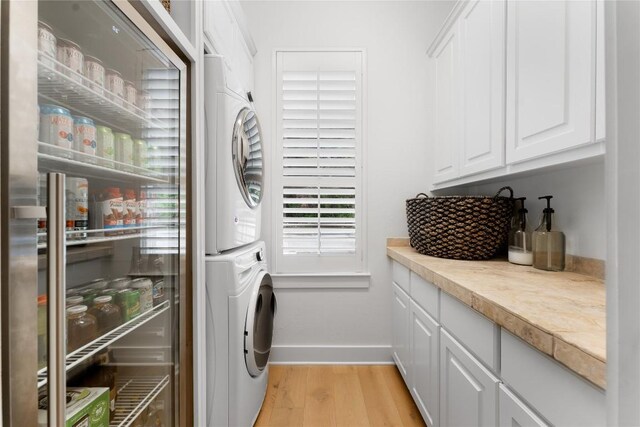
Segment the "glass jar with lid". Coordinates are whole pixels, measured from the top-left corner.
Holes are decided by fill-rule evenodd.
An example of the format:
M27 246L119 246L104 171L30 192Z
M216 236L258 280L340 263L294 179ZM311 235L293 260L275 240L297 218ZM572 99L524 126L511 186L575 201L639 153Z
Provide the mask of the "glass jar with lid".
M95 317L87 313L88 307L85 305L76 305L66 309L67 317L67 353L70 353L92 341L98 337L98 330L97 321Z
M121 324L121 311L119 307L113 303L113 298L109 295L104 295L94 298L94 305L88 312L97 319L98 325L98 334L102 335L112 330Z

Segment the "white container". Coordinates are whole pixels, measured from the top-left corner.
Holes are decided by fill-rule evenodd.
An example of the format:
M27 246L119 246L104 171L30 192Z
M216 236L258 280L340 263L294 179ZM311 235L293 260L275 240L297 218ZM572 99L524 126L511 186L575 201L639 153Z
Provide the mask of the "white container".
M114 133L115 141L115 148L116 160L127 165L134 165L133 158L133 140L129 134L119 133Z
M40 106L40 114L39 137L40 141L54 145L62 148L69 149L73 149L73 119L68 109L58 106L45 104Z
M105 86L108 91L111 92L110 98L117 104L123 106L124 90L124 81L121 75L118 71L111 69L107 69L105 72Z
M90 88L100 94L104 94L105 74L105 69L101 61L94 57L90 56L86 56L84 63L84 74L86 78L86 82Z
M54 34L53 31L49 25L39 20L38 25L38 49L41 55L40 56L42 62L51 68L53 68L57 57L57 39Z
M533 252L529 251L530 252L525 252L518 249L509 248L508 253L508 261L515 264L524 265L529 266L533 264Z
M74 117L74 141L75 149L80 152L88 155L95 156L97 144L96 140L97 136L97 132L96 127L92 119L85 117L79 117Z
M63 73L69 76L74 80L82 84L82 77L84 74L84 56L78 44L70 40L64 39L58 39L57 56L58 61L67 67L63 71Z
M153 309L153 284L151 280L147 278L140 278L132 281L131 283L131 287L139 291L140 295L140 312L143 313Z
M124 98L127 102L127 109L134 111L136 110L137 96L137 90L134 84L129 81L125 81L124 86Z
M75 177L67 177L65 182L66 190L66 230L74 232L67 235L67 239L72 240L83 240L87 238L88 220L89 215L88 200L88 183L87 179Z

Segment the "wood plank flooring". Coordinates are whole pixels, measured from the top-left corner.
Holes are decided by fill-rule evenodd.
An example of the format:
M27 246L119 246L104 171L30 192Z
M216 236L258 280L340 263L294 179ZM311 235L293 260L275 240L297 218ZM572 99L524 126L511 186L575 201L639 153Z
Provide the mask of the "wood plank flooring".
M404 427L425 425L400 374L394 365L271 365L269 383L264 403L255 425L257 427L364 427L393 426Z

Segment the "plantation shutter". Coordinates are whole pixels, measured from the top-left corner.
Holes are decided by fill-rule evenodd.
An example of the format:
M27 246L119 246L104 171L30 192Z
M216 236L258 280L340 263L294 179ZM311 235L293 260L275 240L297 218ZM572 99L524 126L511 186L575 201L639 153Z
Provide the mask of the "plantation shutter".
M278 206L279 231L278 264L285 271L315 271L319 269L335 271L358 271L361 267L361 192L362 62L362 52L278 52L278 159L280 163L278 185L274 192L280 195Z

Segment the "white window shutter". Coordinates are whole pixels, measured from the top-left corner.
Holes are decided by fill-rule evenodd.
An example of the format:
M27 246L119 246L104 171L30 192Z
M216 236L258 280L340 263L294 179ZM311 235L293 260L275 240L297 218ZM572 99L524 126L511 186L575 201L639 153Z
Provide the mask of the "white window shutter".
M278 52L278 141L276 162L280 163L275 170L279 176L274 181L274 193L280 196L277 204L278 230L276 268L284 272L356 272L362 270L362 243L360 238L362 230L362 167L361 162L362 138L362 52Z

